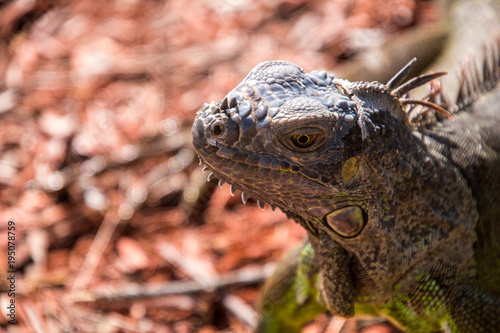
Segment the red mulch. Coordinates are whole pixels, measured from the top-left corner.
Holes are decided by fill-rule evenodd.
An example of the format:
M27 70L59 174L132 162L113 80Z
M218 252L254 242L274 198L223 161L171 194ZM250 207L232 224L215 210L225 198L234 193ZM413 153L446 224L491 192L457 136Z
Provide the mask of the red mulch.
M332 1L280 0L276 1L126 0L103 1L67 0L13 0L0 3L0 309L0 331L13 332L246 332L244 318L251 320L260 282L248 281L213 289L224 277L242 269L251 271L261 282L267 263L277 262L284 252L305 237L304 231L280 212L260 211L253 200L244 206L238 196L230 197L228 186L216 189L209 201L194 199L212 194L190 146L190 127L196 111L203 103L222 98L259 62L279 58L297 63L307 70L328 69L359 51L367 36L376 41L436 18L434 4L421 0L338 0ZM7 230L9 220L15 221L15 298L17 326L9 325L6 308L10 301L8 279ZM182 282L198 290L161 296L134 296L134 291L142 293L157 287L181 288L174 283ZM322 317L306 331L338 332L339 321ZM387 325L376 325L361 332L391 332ZM352 320L347 322L343 332L361 331ZM97 300L114 291L114 299Z

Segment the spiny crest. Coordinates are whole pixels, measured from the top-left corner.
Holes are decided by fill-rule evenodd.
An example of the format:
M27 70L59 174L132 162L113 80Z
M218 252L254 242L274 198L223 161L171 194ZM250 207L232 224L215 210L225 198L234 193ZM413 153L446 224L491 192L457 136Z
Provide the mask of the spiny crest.
M393 115L404 125L413 128L417 128L411 118L410 110L413 110L415 105L433 110L437 113L453 118L449 112L438 105L424 99L423 100L410 98L408 93L412 90L421 86L437 78L448 73L445 72L437 72L418 76L409 80L401 85L417 60L414 58L409 62L385 84L376 81L370 82L349 82L345 85L343 80L335 80L336 85L340 92L345 95L356 101L366 98L371 99L375 98L377 107L389 106ZM370 122L363 108L358 106L364 103L357 103L359 116L358 123L361 129L362 139L366 139L368 131L365 125ZM394 103L399 103L398 107L394 109ZM408 105L413 106L411 109L405 108Z
M417 128L432 127L441 117L440 116L452 117L451 115L464 109L478 99L481 94L494 88L500 80L500 36L493 37L491 42L485 45L480 60L480 66L477 65L477 56L471 56L461 61L458 76L458 90L456 99L452 101L448 97L441 83L432 79L439 77L441 72L422 75L413 79L398 87L394 87L403 80L402 75L406 76L409 69L406 67L413 65L414 59L392 79L387 84L390 88L392 93L406 98L400 99L400 103L411 105L407 110L411 122ZM411 90L428 82L430 81L428 94L420 100L416 100L404 95Z
M475 57L471 56L463 60L460 65L459 82L459 89L456 101L451 107L454 112L458 111L473 103L482 93L493 89L500 80L500 36L496 35L491 43L487 44L483 47L483 53L480 67L477 66Z
M449 118L453 118L453 116L445 109L439 105L427 99L414 99L409 97L409 92L414 89L423 85L429 82L435 82L433 80L447 74L447 72L436 72L422 75L415 77L400 85L400 84L406 77L416 61L416 58L414 58L406 65L387 83L387 87L391 94L399 99L399 102L403 105L410 105L411 107L405 111L407 111L410 120L411 122L414 118L411 111L415 110L417 106L422 106L427 110L432 110ZM416 125L413 121L412 124Z

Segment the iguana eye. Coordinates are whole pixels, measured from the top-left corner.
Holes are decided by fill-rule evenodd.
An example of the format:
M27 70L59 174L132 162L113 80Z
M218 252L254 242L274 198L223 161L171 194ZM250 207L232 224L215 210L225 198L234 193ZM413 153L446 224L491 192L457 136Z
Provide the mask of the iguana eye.
M305 153L313 151L317 149L326 143L330 135L328 131L320 127L306 126L302 127L295 127L291 129L287 129L281 130L276 133L275 138L279 141L279 145L283 146L292 152Z
M309 147L315 142L318 135L316 134L296 134L291 137L291 140L296 147L301 148L305 148Z

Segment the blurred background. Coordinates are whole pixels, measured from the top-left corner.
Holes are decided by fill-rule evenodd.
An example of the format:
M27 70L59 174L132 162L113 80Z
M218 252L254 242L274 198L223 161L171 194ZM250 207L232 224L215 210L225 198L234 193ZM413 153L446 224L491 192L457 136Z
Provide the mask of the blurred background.
M308 71L315 69L333 70L368 48L373 48L399 33L436 21L440 15L434 2L419 0L254 0L119 0L97 1L75 0L9 0L0 2L0 332L248 332L255 319L254 309L259 287L282 255L306 236L303 230L280 211L260 210L252 199L244 206L238 194L231 197L228 184L218 188L216 181L208 183L191 148L190 129L196 111L203 103L221 99L260 61L278 59L293 61ZM369 325L324 316L308 327L306 332L397 332L388 326L371 321ZM15 221L16 307L17 325L9 325L6 307L12 299L8 295L7 221Z

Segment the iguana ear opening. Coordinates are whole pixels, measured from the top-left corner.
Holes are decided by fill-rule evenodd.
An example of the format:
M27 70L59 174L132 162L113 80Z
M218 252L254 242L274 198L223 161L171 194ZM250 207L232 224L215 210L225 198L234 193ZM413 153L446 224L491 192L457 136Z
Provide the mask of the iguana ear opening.
M348 238L357 236L363 229L365 225L365 221L362 209L358 206L349 206L336 210L326 215L324 219L327 225L335 232L340 236Z

